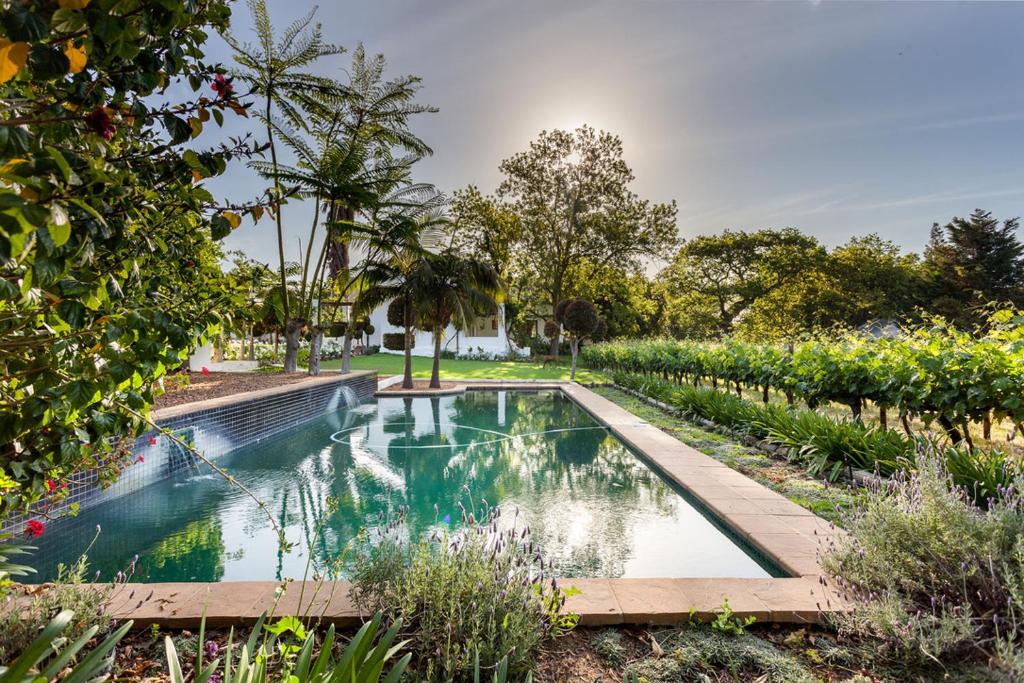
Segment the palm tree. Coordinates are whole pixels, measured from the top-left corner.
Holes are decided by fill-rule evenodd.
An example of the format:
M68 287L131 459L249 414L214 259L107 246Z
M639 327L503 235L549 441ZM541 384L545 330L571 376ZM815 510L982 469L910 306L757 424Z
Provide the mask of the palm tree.
M369 314L378 307L397 300L402 302L405 339L404 350L405 356L403 388L413 389L411 354L413 328L423 326L415 302L415 292L423 277L422 270L423 264L446 222L443 212L445 198L430 185L416 185L399 191L391 197L392 201L380 210L371 214L371 224L377 228L366 233L359 243L366 255L360 268L358 289L353 306L353 319Z
M343 53L344 49L324 42L320 25L313 23L315 8L302 18L290 24L276 41L265 0L249 0L249 6L254 22L258 44L240 43L230 34L224 34L225 41L232 48L238 68L234 75L251 86L253 93L264 97L264 106L259 118L265 126L271 160L273 187L273 214L276 225L280 281L286 340L285 372L296 372L299 338L306 320L293 314L287 280L283 233L282 206L286 196L281 183L275 135L275 109L291 120L299 118L297 105L314 94L336 93L339 87L333 80L308 73L306 69L322 58Z
M257 162L253 166L266 176L297 188L297 194L316 203L299 287L300 318L313 320L315 302L322 304L332 300L327 309L338 312L359 280L353 276L349 257L351 240L362 237L355 216L360 212L371 211L390 201L397 188L408 185L411 165L433 151L407 128L411 115L437 110L413 101L420 88L420 78L409 76L383 81L385 62L381 55L369 60L360 45L353 56L348 85L328 90L314 91L302 97L297 108L289 109L284 121L273 125L277 135L297 158L293 165ZM346 325L342 372L348 372L353 326ZM320 314L317 323L311 326L313 350L317 348L326 325ZM318 374L317 353L311 353L310 374ZM311 269L312 245L319 242L320 247ZM321 212L327 216L320 224Z
M448 324L454 324L457 329L465 329L477 315L494 314L503 291L499 277L491 265L483 260L463 256L450 249L437 254L425 254L414 269L411 280L414 303L420 318L432 328L434 343L433 360L430 388L440 388L439 369L442 335Z

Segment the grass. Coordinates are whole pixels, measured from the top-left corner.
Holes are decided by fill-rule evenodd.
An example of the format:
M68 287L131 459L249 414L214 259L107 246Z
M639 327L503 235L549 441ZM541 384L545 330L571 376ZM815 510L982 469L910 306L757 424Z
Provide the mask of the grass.
M440 363L440 379L568 379L570 370L567 360L557 365L543 366L539 363L528 361L493 361L442 359ZM356 356L351 359L352 370L375 370L383 376L403 374L404 369L404 356L397 354L378 353L368 356ZM420 378L430 378L432 364L432 358L413 356L413 377ZM583 383L598 383L608 381L601 373L581 368L577 368L576 381ZM336 370L341 368L340 359L322 361L321 368Z
M845 511L853 507L859 494L845 487L831 484L808 475L803 468L739 443L730 437L704 428L653 406L631 395L611 387L596 387L594 391L672 436L751 478L829 521L839 523Z

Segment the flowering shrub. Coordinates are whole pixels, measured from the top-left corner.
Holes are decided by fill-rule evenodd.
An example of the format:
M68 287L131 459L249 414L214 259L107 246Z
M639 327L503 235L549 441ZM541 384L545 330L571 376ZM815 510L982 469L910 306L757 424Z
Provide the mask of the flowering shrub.
M1002 646L1004 664L1010 668L1017 639L1024 633L1024 501L1017 483L1007 488L984 510L975 506L963 489L957 488L934 455L912 474L901 473L868 494L862 508L843 523L850 535L825 554L823 565L858 607L851 613L836 618L841 634L868 639L874 655L914 665L946 661L981 650L991 653L997 644Z
M493 669L506 657L510 673L521 673L530 666L535 649L544 639L562 634L576 625L577 616L562 611L567 596L576 589L563 590L549 574L539 549L531 539L529 529L518 524L518 511L507 521L501 508L484 506L478 522L474 512L463 512L464 527L449 532L447 525L437 527L428 537L410 544L403 543L404 517L400 515L357 559L353 583L353 596L359 606L383 610L390 619L403 619L405 636L411 640L419 680L442 681L471 680L477 659L482 669Z
M246 115L245 104L235 98L221 66L205 62L202 47L210 31L226 29L231 10L226 0L134 3L127 11L121 2L0 2L0 253L0 506L0 518L26 510L48 495L46 480L64 481L75 472L98 467L101 484L110 482L130 459L118 448L146 429L142 416L154 402L154 386L167 369L179 366L195 344L218 330L238 293L234 282L222 274L217 242L240 223L241 213L263 211L260 205L228 206L215 200L202 181L223 173L232 159L259 151L248 140L197 139L231 114Z

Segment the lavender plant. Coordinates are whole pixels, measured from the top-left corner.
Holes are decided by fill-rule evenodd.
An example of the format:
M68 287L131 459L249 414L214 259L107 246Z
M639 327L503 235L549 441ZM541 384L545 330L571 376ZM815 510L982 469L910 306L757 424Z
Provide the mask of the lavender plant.
M574 588L563 589L551 573L535 541L515 510L508 520L501 507L484 504L482 511L462 509L462 525L453 531L439 524L425 538L405 542L405 508L368 543L360 543L353 579L353 597L360 607L383 611L391 619L403 619L403 636L411 641L417 673L422 681L471 681L481 669L487 677L505 664L510 675L519 676L531 666L535 649L543 640L563 634L575 626L578 616L563 612L566 598L575 592Z
M921 454L917 472L896 474L890 481L878 485L865 497L863 505L843 524L850 534L824 554L823 565L856 607L835 619L841 634L867 639L875 655L914 666L944 662L980 652L997 658L1006 669L1014 668L1016 645L1024 630L1024 501L1019 482L1001 488L984 509L976 505L964 489L957 486L934 451Z

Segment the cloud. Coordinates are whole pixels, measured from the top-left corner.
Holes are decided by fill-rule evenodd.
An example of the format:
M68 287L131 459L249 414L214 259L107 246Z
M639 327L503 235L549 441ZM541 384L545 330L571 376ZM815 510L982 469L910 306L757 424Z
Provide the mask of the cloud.
M1008 113L985 115L927 123L907 127L906 130L917 131L948 129L1006 122L1024 121L1024 112L1008 112Z

